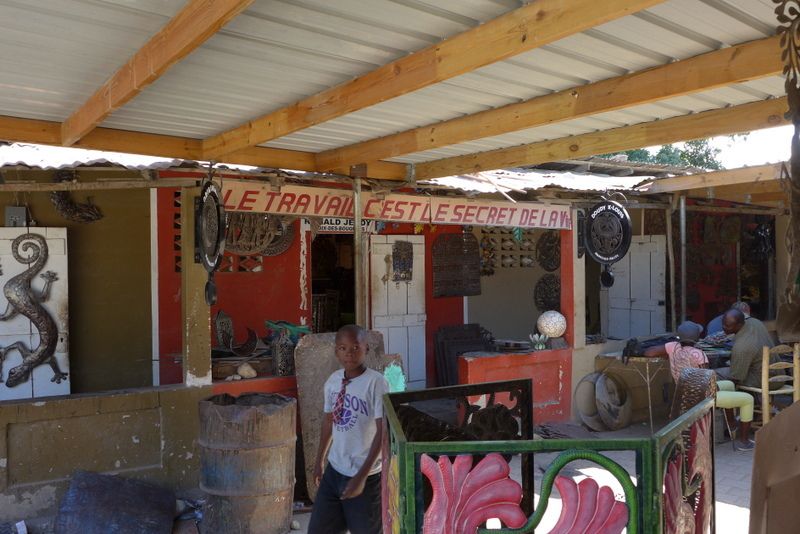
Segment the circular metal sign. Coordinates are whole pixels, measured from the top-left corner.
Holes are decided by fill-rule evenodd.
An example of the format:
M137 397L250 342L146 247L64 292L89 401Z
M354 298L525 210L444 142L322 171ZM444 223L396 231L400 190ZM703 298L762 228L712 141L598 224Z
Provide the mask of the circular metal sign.
M624 257L630 247L632 234L631 221L628 213L622 205L613 201L603 201L592 207L587 214L585 221L586 226L584 234L586 253L597 262L603 264L612 264Z
M221 200L220 190L217 185L212 182L207 182L202 188L196 214L195 226L197 247L201 262L207 272L213 273L218 266L224 250L225 240L225 212Z

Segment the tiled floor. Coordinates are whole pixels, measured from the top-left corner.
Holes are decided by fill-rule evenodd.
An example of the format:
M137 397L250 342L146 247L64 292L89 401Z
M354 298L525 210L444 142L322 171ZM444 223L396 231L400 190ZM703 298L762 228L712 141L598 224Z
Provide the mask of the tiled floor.
M715 452L716 515L716 532L722 534L744 534L748 533L750 485L753 457L753 452L734 452L729 441L716 445ZM574 463L567 467L571 475L579 479L589 475L601 482L615 488L615 493L621 495L622 491L617 481L606 472L590 463ZM560 512L561 502L558 497L551 497L545 517L537 531L546 533L557 519ZM631 453L612 454L613 458L630 472L635 464ZM554 455L537 455L537 490L540 480L541 474ZM305 533L310 514L299 514L294 518L300 522L301 530L293 532ZM639 430L633 427L630 432L634 434Z

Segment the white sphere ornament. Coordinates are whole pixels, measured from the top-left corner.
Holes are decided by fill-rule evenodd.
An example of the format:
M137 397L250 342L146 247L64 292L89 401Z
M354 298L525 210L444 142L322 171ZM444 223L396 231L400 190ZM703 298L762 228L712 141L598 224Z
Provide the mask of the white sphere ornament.
M559 312L552 310L541 314L537 320L536 326L539 332L551 338L557 338L563 336L566 330L567 324L566 318Z

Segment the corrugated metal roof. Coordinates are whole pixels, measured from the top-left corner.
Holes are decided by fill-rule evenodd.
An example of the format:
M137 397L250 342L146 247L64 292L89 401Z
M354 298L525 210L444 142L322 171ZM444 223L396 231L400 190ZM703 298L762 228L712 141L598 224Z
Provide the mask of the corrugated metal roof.
M636 176L622 177L591 173L576 173L565 171L530 170L521 172L511 171L490 171L432 179L421 183L436 185L468 192L489 193L535 190L551 187L574 191L624 191L631 190L644 180L654 180L653 176Z
M108 165L133 170L156 170L180 167L202 168L208 163L190 160L162 158L133 154L63 147L16 143L8 144L0 144L0 168L19 167L34 169L52 170L93 166L103 166ZM246 172L258 171L258 167L224 164L216 167Z
M521 6L521 0L256 0L247 10L104 122L107 127L199 138L209 136L343 82ZM265 146L318 152L628 73L774 34L775 17L771 0L668 0L647 10L608 23L469 73L275 140ZM62 121L182 7L183 0L0 0L0 114ZM776 76L742 84L400 157L395 161L418 162L607 129L784 95L782 78Z

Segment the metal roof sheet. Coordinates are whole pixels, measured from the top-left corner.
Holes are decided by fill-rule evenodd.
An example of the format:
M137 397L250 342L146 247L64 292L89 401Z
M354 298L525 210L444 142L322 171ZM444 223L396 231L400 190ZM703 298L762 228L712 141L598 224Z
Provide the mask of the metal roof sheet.
M537 190L548 187L554 187L574 191L598 191L633 190L635 186L643 181L656 179L652 176L636 176L622 177L591 173L576 173L568 171L558 171L530 170L522 172L502 170L483 172L432 179L422 183L441 186L468 192L489 193L531 190Z
M343 82L519 7L519 0L256 0L250 8L102 123L108 127L200 138L209 136ZM776 23L771 0L668 0L644 11L613 21L503 61L272 141L265 146L315 152L335 148L635 71L773 34ZM180 9L184 0L0 0L0 114L62 121ZM777 76L728 87L400 157L394 161L415 162L585 133L753 101L783 95L783 80Z
M7 144L0 143L0 168L17 167L24 167L30 169L52 170L92 166L103 166L108 165L133 170L157 170L178 167L190 167L199 168L208 164L207 162L179 159L164 158L133 154L74 148L17 143ZM258 167L224 164L216 167L246 172L258 171Z

